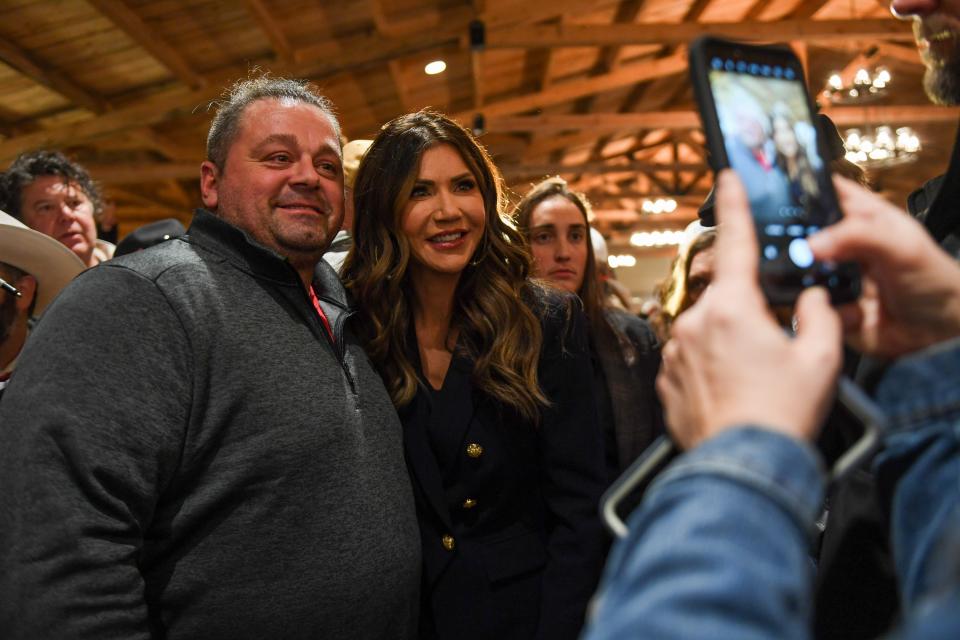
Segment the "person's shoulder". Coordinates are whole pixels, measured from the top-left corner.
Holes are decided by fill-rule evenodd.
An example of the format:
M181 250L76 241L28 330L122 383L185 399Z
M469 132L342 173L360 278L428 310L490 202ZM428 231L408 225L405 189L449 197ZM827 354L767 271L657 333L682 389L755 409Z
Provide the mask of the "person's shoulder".
M604 311L606 318L613 328L623 334L640 349L655 349L659 344L659 340L650 322L636 315L623 310L608 306Z
M577 295L546 285L531 279L524 288L524 300L534 313L545 323L560 320L566 322L573 312L582 310L583 306Z

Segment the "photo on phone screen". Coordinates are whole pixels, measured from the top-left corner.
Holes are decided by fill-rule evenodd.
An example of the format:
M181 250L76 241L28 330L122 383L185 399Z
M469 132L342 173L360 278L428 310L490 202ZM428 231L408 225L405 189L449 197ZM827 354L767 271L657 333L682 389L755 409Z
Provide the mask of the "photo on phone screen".
M827 286L835 303L856 299L859 292L859 280L855 266L827 264L816 262L805 238L840 219L840 214L827 162L822 155L818 129L814 120L800 62L785 48L765 48L712 41L696 50L709 87L708 93L720 132L712 131L705 112L704 120L708 141L719 134L727 164L737 172L747 192L758 235L761 257L761 283L772 304L791 304L805 287L820 284Z

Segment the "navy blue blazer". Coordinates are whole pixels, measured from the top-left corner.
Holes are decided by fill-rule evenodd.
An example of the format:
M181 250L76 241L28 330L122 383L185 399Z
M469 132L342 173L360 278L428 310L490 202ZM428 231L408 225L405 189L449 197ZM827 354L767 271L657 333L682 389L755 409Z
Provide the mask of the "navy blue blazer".
M573 296L544 291L534 308L542 320L544 338L538 372L541 388L551 403L535 426L476 388L471 384L472 361L465 353L455 353L443 385L443 405L453 404L466 419L463 423L440 425L450 450L435 453L436 441L428 436L433 394L423 388L410 405L400 410L408 468L412 477L421 534L424 566L421 600L421 637L451 639L574 639L580 633L588 601L596 586L602 566L603 540L597 506L604 487L601 431L597 425L585 318Z

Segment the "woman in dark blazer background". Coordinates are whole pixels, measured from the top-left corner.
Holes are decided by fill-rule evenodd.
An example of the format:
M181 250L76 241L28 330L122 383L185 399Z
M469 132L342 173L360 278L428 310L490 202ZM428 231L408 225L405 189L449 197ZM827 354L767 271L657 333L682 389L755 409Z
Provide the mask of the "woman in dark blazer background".
M521 236L501 218L502 181L486 152L462 126L434 112L405 115L385 125L368 151L358 171L354 193L357 218L353 248L344 266L344 281L360 309L353 321L402 416L407 461L416 495L423 550L421 633L422 638L479 639L576 638L601 568L602 538L596 508L604 482L600 439L591 387L592 373L584 318L576 298L541 288L528 280L530 259Z
M639 317L606 304L598 274L597 261L591 240L590 205L585 196L571 190L563 179L555 176L534 185L517 205L517 226L529 241L533 257L533 274L557 287L578 295L583 303L587 317L594 374L593 387L600 418L600 428L605 444L605 464L608 482L615 480L664 430L661 406L655 391L655 381L660 365L659 343L652 327Z

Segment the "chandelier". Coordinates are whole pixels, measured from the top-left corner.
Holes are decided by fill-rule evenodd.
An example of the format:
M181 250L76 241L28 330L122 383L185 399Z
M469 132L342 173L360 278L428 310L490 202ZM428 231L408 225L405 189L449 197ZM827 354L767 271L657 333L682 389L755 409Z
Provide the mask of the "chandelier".
M642 204L642 211L645 213L650 214L673 213L677 208L677 202L672 198L658 198L655 200L649 199L645 199Z
M826 88L822 94L833 104L853 104L869 102L881 97L886 94L892 78L890 72L885 68L879 67L872 73L865 68L861 68L856 71L851 84L845 84L840 73L834 73L829 77Z
M919 137L910 127L900 127L894 131L891 126L881 125L871 130L851 129L846 131L844 141L846 151L846 159L866 168L882 168L911 162L915 160L921 148Z

